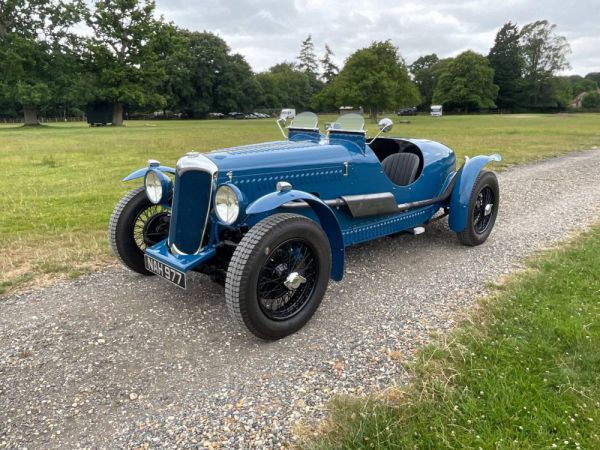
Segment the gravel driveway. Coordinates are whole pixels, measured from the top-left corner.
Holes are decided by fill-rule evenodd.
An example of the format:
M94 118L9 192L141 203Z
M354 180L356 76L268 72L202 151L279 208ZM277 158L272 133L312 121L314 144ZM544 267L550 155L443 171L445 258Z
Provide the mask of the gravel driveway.
M324 414L323 404L336 393L361 394L407 380L403 365L433 332L453 327L455 314L470 306L487 283L515 269L525 256L594 221L600 210L600 151L591 151L513 168L500 174L501 204L497 225L488 242L479 248L462 247L443 221L429 227L424 235L388 238L348 249L346 277L342 283L332 283L319 311L305 328L289 338L273 343L261 342L239 329L227 315L222 288L199 275L193 276L187 292L154 278L146 278L115 267L77 280L0 298L0 448L148 447L275 447L286 444L299 420L315 421Z

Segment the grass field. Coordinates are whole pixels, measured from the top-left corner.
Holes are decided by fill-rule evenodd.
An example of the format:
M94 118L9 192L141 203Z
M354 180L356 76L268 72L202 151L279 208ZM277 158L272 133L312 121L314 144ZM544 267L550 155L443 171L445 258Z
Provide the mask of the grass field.
M600 449L600 321L600 227L562 250L551 252L533 263L529 272L519 276L499 289L496 297L485 302L484 307L443 341L422 350L413 369L414 377L408 388L392 390L375 399L338 399L332 406L332 420L324 426L321 434L303 443L302 447L314 449L352 449L357 448L398 449L420 448L433 449L521 448L534 449Z
M144 166L149 158L159 159L164 164L173 165L183 153L192 149L202 151L281 138L273 120L227 121L208 121L128 122L124 128L89 128L83 123L56 124L31 129L12 126L0 126L0 169L5 180L4 213L0 218L0 294L25 283L59 275L75 277L83 271L112 261L106 238L106 225L113 207L123 193L138 183L124 184L119 181L132 170ZM397 124L391 134L398 136L423 137L441 141L455 149L459 157L481 153L499 152L504 156L503 166L563 154L569 151L600 146L600 115L593 114L575 115L534 115L418 117L408 119L410 123ZM322 121L331 121L334 117L323 117Z

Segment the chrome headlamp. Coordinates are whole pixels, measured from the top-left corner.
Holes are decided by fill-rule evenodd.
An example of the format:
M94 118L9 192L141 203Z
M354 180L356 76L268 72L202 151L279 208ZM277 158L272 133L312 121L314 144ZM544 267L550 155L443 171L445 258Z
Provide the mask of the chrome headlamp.
M145 176L145 188L148 199L155 204L168 203L172 190L172 183L169 177L157 170L149 170Z
M233 224L238 218L240 214L240 205L242 202L241 192L234 186L227 184L222 184L217 190L215 197L215 213L218 219L223 223L227 225Z

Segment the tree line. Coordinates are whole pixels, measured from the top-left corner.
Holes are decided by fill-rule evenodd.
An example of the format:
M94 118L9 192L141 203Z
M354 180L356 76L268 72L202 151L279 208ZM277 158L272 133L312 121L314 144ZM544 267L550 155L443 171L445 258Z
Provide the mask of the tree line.
M487 57L468 50L454 58L440 59L435 53L418 58L409 68L419 89L422 100L421 106L441 104L448 108L463 111L494 109L510 112L533 111L539 112L564 110L569 106L574 97L584 92L590 94L585 96L583 107L600 108L598 88L600 73L590 73L585 76L558 76L560 72L570 67L567 57L570 52L570 47L565 37L556 34L556 26L545 20L540 20L525 25L521 28L511 22L504 24L497 33L492 47Z
M454 58L439 59L435 54L425 55L408 65L391 41L377 41L349 56L341 69L334 62L332 49L327 45L318 57L310 34L302 43L296 61L278 63L265 72L255 73L242 55L233 52L222 38L208 31L199 32L183 29L156 16L154 0L97 0L91 4L81 0L0 0L0 116L9 117L23 116L26 124L36 124L39 116L62 116L83 115L86 105L102 102L113 106L112 124L122 125L124 113L167 111L188 118L204 117L211 112L251 111L292 107L301 110L333 111L343 105L361 106L375 118L380 111L406 106L418 106L426 110L431 103L442 104L447 108L464 111L498 108L509 111L563 109L580 92L591 92L584 97L588 107L597 107L599 72L581 76L561 77L556 74L568 67L569 46L565 38L556 34L556 27L544 20L519 27L509 22L499 30L489 56L467 51Z

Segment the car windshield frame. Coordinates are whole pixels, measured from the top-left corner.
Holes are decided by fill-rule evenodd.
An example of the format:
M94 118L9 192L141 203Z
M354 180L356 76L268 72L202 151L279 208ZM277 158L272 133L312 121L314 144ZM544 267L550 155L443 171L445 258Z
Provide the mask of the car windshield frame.
M344 132L359 133L366 134L367 130L365 128L365 120L363 115L358 113L348 113L338 116L337 119L331 125L329 129L330 132Z
M299 114L294 117L288 127L289 129L302 130L318 131L319 127L319 119L318 115L310 111L306 111Z

